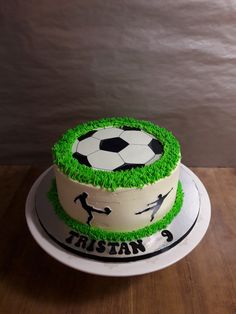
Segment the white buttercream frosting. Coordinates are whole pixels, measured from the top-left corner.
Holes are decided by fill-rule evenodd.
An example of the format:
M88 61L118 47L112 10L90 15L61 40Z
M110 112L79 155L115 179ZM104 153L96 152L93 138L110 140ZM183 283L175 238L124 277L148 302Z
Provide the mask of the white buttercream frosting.
M120 188L113 192L101 188L86 184L73 180L62 173L56 165L54 165L58 194L61 205L68 215L80 222L86 224L88 219L88 213L79 201L73 202L77 197L83 193L87 194L86 203L96 209L103 210L108 207L111 211L109 215L93 212L93 217L90 224L108 231L132 231L149 225L162 218L171 208L175 201L176 194L179 176L180 161L169 176L165 177L152 184L146 185L142 188ZM165 195L169 193L164 200L160 207L155 214L154 218L151 222L151 216L153 212L153 207L161 194ZM149 208L151 208L141 214L136 214Z

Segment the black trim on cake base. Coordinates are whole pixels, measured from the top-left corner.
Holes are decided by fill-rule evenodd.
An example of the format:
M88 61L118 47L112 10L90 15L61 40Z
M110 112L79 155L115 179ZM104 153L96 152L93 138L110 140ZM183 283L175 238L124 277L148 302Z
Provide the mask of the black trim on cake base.
M185 239L187 235L191 232L197 221L199 214L199 212L193 224L192 225L185 234L182 235L179 239L172 243L168 246L158 250L151 253L134 256L126 257L115 257L117 258L112 257L93 255L74 249L66 244L59 241L45 228L38 215L37 211L36 209L37 216L40 223L43 229L52 240L61 247L67 251L76 255L94 260L105 262L110 262L115 263L113 262L124 263L138 261L145 259L150 258L163 253L171 249L181 242L181 241ZM124 243L129 244L129 242L117 242L119 246L123 245ZM168 230L163 230L159 233L165 233L165 234L169 232ZM169 243L168 239L170 238L166 238ZM141 239L137 241L142 241ZM83 236L85 235L80 235ZM165 236L167 235L162 235Z

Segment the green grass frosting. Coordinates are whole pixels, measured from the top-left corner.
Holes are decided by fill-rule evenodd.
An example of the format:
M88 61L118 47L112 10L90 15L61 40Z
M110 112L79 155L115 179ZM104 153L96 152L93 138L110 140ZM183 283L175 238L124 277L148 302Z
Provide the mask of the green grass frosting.
M179 180L178 185L175 203L169 211L163 218L152 224L143 228L134 231L128 232L116 232L108 231L95 227L89 226L78 221L72 218L66 213L62 207L58 198L56 183L55 178L52 182L51 188L48 193L48 197L53 206L54 210L61 220L68 226L73 230L81 233L88 236L92 239L100 240L113 241L131 241L137 239L141 239L150 236L155 233L165 228L174 218L179 212L182 206L183 202L183 197L184 195L180 181Z
M147 121L125 117L123 118L108 118L87 122L67 131L52 148L53 156L53 161L65 175L79 182L96 186L112 191L116 190L118 188L142 188L144 185L153 183L160 179L170 175L172 171L176 166L181 157L180 150L180 146L177 140L171 132L152 123ZM139 128L157 138L162 143L164 152L160 159L149 165L128 170L112 171L104 171L95 169L79 163L72 155L72 146L78 137L83 135L90 131L100 128L110 127L108 126L119 127L127 126Z

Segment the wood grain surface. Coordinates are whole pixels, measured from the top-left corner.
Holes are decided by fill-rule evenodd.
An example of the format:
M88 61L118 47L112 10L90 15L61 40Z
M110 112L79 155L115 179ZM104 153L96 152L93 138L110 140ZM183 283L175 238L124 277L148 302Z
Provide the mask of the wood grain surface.
M49 256L38 246L31 236L27 228L24 215L26 198L32 184L44 169L28 166L0 166L0 197L1 201L0 212L0 313L36 313L45 314L50 313L115 314L164 313L187 314L236 314L236 169L228 168L192 168L204 183L209 193L212 205L212 218L207 234L199 245L186 257L177 263L160 271L140 276L121 278L104 277L87 274L66 267Z

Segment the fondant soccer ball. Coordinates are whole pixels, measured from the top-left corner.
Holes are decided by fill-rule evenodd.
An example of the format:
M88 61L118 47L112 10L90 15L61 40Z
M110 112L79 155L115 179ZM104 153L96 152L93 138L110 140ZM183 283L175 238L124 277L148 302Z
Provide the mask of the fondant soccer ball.
M111 171L125 170L150 164L159 159L163 152L163 145L153 136L137 128L125 127L120 128L110 127L91 131L79 137L73 145L72 150L73 156L80 163L96 169Z

